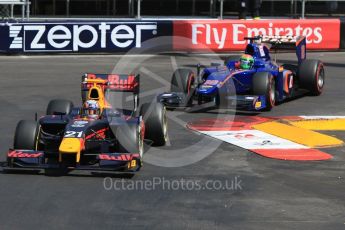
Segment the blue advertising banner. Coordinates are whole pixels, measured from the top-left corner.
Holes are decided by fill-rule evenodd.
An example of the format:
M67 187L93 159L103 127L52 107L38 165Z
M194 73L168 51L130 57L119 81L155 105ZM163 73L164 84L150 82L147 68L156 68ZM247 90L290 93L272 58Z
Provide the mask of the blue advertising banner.
M0 52L11 53L30 53L39 52L43 53L50 52L99 52L112 53L125 52L133 48L138 49L142 48L142 43L150 39L162 36L172 36L172 22L168 21L89 21L55 21L53 22L21 22L17 23L5 22L0 24L0 35L1 39L0 46Z

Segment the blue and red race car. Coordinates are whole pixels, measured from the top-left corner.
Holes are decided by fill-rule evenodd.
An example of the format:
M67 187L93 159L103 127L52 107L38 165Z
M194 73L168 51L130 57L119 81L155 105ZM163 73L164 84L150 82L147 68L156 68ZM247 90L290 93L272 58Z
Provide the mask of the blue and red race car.
M239 108L249 110L271 110L276 104L294 96L295 90L306 90L312 95L320 95L323 91L325 80L324 64L319 60L312 60L306 59L306 38L302 36L297 37L289 36L256 36L258 37L244 38L250 41L245 50L245 57L250 59L244 63L240 63L239 59L226 61L224 65L215 65L202 69L199 64L197 73L185 68L176 70L172 76L171 85L171 92L161 94L158 100L170 108L191 106L195 100L198 104L213 103L217 106L226 107L235 105ZM279 65L271 58L269 50L290 49L295 48L298 62L296 65L287 64L283 65Z

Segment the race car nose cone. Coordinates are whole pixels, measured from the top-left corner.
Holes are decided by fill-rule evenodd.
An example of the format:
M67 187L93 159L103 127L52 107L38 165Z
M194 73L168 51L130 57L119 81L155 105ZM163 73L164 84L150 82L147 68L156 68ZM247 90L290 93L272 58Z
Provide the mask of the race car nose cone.
M64 138L61 143L59 149L60 152L67 153L76 153L80 151L80 140L76 138Z
M64 138L61 143L59 149L59 158L61 162L62 156L64 154L76 154L76 162L79 162L80 158L80 154L82 146L82 139L78 138Z

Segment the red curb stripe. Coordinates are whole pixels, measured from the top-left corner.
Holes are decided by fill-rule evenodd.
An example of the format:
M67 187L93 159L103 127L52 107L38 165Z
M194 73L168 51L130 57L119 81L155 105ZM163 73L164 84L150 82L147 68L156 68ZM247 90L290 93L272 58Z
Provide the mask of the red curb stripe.
M284 160L299 161L312 161L327 160L332 159L332 156L319 150L315 149L253 149L249 150L251 151L265 157L276 159Z

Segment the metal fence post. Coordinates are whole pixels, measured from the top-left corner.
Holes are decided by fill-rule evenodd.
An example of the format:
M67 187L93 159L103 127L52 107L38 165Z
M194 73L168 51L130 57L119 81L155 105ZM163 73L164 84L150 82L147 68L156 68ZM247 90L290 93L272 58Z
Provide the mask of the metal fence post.
M30 3L32 3L28 0L26 0L26 5L25 3L26 7L26 19L29 20L30 14Z
M223 1L225 0L219 0L220 2L220 19L223 20Z
M141 1L143 0L136 0L138 1L137 6L137 19L141 19Z
M132 17L132 0L128 0L128 16L131 17Z
M66 0L66 16L69 17L70 15L70 0Z
M213 0L210 0L210 5L209 12L209 16L212 17L213 16L212 13L212 9L213 5L212 7L213 3Z
M301 18L304 19L305 17L305 0L302 0L302 10L301 15L302 13Z
M22 8L22 21L24 21L25 15L25 6L23 3Z
M195 14L195 0L192 0L192 16L196 15Z
M13 3L10 7L10 16L12 20L14 16L14 6Z

